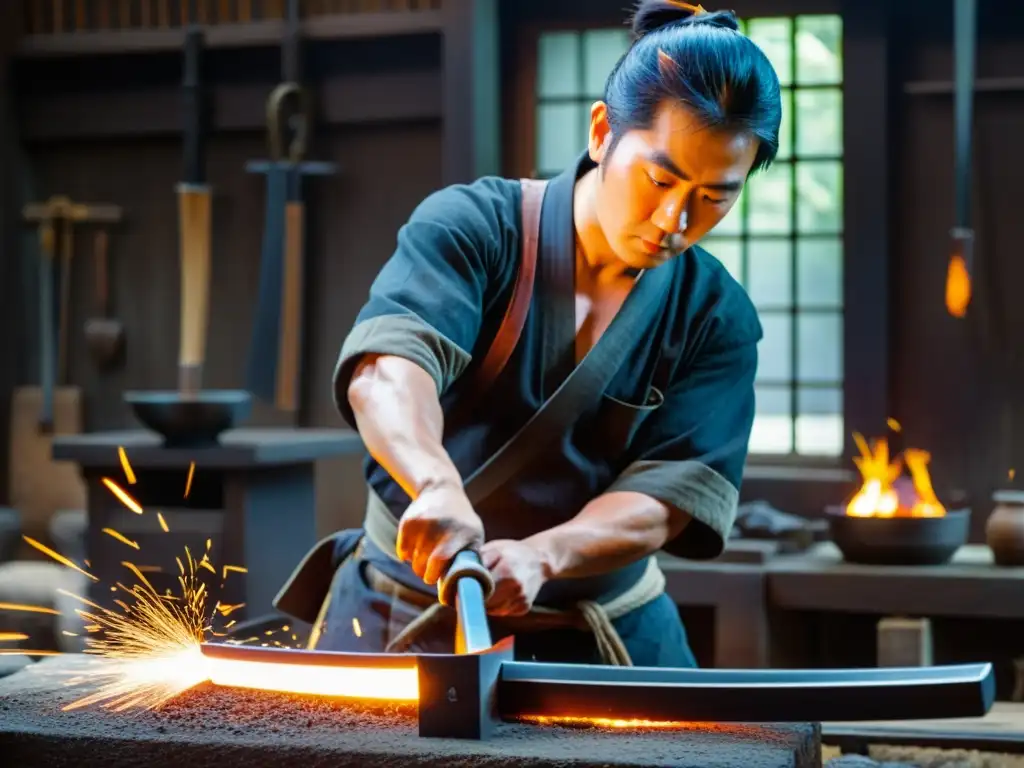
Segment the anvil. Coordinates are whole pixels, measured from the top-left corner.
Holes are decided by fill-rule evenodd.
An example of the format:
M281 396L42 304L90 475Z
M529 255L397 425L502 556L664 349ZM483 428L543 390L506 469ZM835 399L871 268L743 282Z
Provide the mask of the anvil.
M216 660L287 665L315 669L322 688L330 689L331 677L341 682L356 669L403 670L416 675L419 733L423 737L486 739L499 721L535 718L590 718L670 722L801 722L928 719L982 716L990 710L996 693L991 663L910 668L771 670L701 670L523 662L513 660L513 638L492 643L485 604L495 585L475 552L460 552L438 587L439 601L457 611L455 654L379 654L327 652L205 644L202 653L214 662L210 680L216 685L234 685L232 676L217 672Z

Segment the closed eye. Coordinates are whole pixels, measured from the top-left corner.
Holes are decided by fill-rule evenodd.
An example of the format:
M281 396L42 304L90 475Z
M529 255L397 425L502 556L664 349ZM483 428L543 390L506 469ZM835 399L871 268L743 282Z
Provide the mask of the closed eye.
M728 198L713 198L709 196L705 195L704 198L707 201L713 204L722 204L727 202Z
M662 188L667 188L673 185L669 182L661 181L652 176L648 172L647 177L651 183L657 187Z

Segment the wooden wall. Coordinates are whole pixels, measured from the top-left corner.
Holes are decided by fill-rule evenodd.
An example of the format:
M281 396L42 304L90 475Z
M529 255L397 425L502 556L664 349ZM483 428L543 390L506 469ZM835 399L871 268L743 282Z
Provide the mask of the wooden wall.
M1020 245L1024 240L1024 218L1020 213L1020 169L1024 167L1024 21L1014 0L993 0L980 4L974 161L973 202L977 238L977 295L966 322L950 319L943 308L943 293L954 199L951 11L919 0L900 4L892 32L897 59L897 120L892 137L893 176L891 378L892 413L904 424L907 440L934 451L934 473L941 487L972 502L977 534L991 508L990 490L1007 484L1008 469L1024 467L1024 419L1024 376L1009 376L1002 362L1024 346L1024 304L1019 297L1019 286L1024 285L1024 264Z

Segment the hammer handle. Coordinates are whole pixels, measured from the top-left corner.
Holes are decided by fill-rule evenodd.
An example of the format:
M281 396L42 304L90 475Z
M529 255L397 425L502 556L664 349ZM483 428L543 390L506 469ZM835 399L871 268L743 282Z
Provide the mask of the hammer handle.
M105 229L98 229L94 237L94 251L95 267L97 308L103 318L108 314L109 289L108 248L109 244L108 234Z
M178 190L179 204L181 288L180 307L179 385L183 393L193 394L199 390L204 360L208 321L211 262L211 196L209 188L204 185L181 185Z
M72 260L74 241L74 226L70 219L64 219L61 243L59 318L58 364L57 381L58 386L66 383L69 361L69 356L70 300Z

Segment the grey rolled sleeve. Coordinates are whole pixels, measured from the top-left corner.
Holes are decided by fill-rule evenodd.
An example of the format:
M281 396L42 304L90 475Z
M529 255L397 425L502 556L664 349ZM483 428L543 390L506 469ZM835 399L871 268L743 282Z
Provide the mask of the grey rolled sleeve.
M609 488L609 492L629 491L644 494L690 515L692 520L680 536L666 545L665 550L672 554L693 559L709 559L720 555L736 517L739 492L729 481L713 469L698 461L687 460L679 461L642 460L629 465Z
M366 354L392 355L406 359L418 365L429 374L434 381L440 396L465 370L471 360L471 355L417 316L410 314L377 316L358 323L349 334L344 343L334 372L333 383L335 405L348 424L355 428L355 420L348 402L347 389L359 360Z

